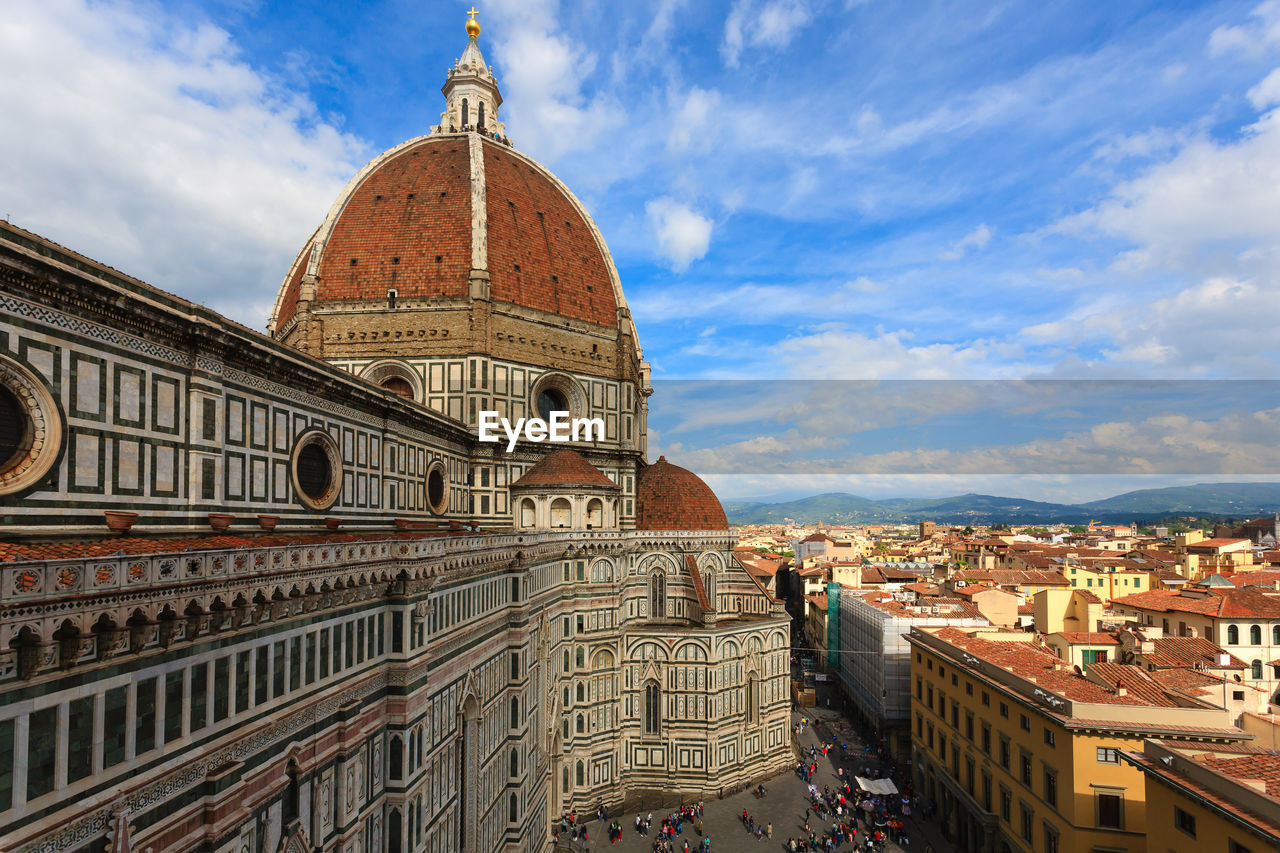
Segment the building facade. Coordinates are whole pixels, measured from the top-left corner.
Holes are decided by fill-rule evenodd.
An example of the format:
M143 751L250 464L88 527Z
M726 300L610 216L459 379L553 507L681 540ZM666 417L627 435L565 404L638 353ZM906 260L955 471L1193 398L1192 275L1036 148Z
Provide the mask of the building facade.
M1163 738L1206 749L1245 743L1254 737L1231 723L1231 711L1166 691L1137 667L1099 663L1080 675L1025 633L915 628L910 632L912 697L912 767L918 789L937 806L943 831L963 849L986 852L1089 853L1093 851L1164 851L1148 843L1149 816L1142 773L1119 759L1123 750L1141 750L1144 739Z
M734 541L714 493L688 470L644 458L648 375L608 249L583 208L545 169L513 149L498 118L498 86L480 54L474 20L464 55L446 79L446 112L435 132L379 156L352 181L285 277L266 337L26 231L0 225L0 850L12 853L146 849L227 853L548 850L561 810L652 795L705 798L788 766L788 618L733 556ZM477 439L479 411L515 418L556 409L604 421L604 437L565 449L523 439L513 451Z

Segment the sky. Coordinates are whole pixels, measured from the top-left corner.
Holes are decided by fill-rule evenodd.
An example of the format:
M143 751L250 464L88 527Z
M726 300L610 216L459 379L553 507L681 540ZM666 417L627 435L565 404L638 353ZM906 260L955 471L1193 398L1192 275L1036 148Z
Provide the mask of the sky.
M1271 381L1279 378L1280 246L1280 2L889 2L885 0L632 0L495 0L478 4L482 47L503 88L502 118L516 146L554 171L587 205L611 248L659 391L651 400L651 447L703 472L722 496L812 492L816 476L873 496L1002 490L1045 499L1090 499L1138 486L1228 478L1275 469L1260 438L1280 414ZM364 162L439 121L444 73L466 45L464 3L447 0L308 4L243 0L0 0L0 217L262 330L284 271L338 193ZM1117 380L1107 391L1079 393L1066 418L1011 417L1008 391L988 381ZM1127 381L1155 382L1136 405L1115 405ZM898 406L873 430L860 412ZM862 398L868 382L889 382L890 397ZM1254 380L1248 391L1216 389L1223 380Z

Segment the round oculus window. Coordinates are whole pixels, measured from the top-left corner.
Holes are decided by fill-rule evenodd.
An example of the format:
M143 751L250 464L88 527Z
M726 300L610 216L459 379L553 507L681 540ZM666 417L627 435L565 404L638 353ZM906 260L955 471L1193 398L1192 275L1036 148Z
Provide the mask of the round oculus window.
M295 447L292 463L292 478L298 498L305 506L315 510L324 510L336 503L342 488L342 461L340 451L335 440L325 432L314 430L303 433Z
M41 482L60 455L63 431L61 412L41 377L14 361L0 355L0 496L24 491Z
M554 387L545 387L538 392L536 404L539 415L543 420L551 420L552 412L559 411L565 412L569 410L568 402L563 392Z
M432 512L438 515L445 513L448 507L448 487L444 465L437 460L430 467L426 476L426 491L428 505Z

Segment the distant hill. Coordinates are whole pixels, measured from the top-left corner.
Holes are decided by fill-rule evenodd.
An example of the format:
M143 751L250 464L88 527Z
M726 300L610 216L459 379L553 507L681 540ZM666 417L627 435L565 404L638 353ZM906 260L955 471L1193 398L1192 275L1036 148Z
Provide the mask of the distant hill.
M840 524L911 523L927 519L943 523L986 524L997 522L1016 524L1047 523L1085 523L1091 520L1115 523L1149 520L1181 515L1252 517L1280 512L1280 483L1215 483L1133 491L1102 500L1073 505L978 494L971 494L942 498L898 498L877 500L846 493L828 493L785 502L723 501L731 524L762 524L791 522L803 524L827 523Z

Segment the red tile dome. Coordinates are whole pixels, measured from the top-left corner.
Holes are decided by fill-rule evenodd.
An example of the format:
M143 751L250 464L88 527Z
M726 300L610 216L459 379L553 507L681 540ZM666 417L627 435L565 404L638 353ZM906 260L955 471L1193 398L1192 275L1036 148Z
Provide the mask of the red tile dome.
M342 302L385 301L393 289L398 300L468 297L472 270L488 271L491 300L616 329L619 306L625 306L616 272L602 237L579 201L548 170L511 147L477 133L446 133L421 137L398 146L372 161L348 184L323 223L298 254L278 294L269 328L278 333L293 317L307 281L314 279L314 302L341 309Z
M656 463L640 469L637 486L637 530L727 530L729 526L721 504L708 485L693 472L668 462L661 456Z
M578 487L616 491L619 487L578 452L567 448L560 448L550 452L512 484L511 489L558 489Z

